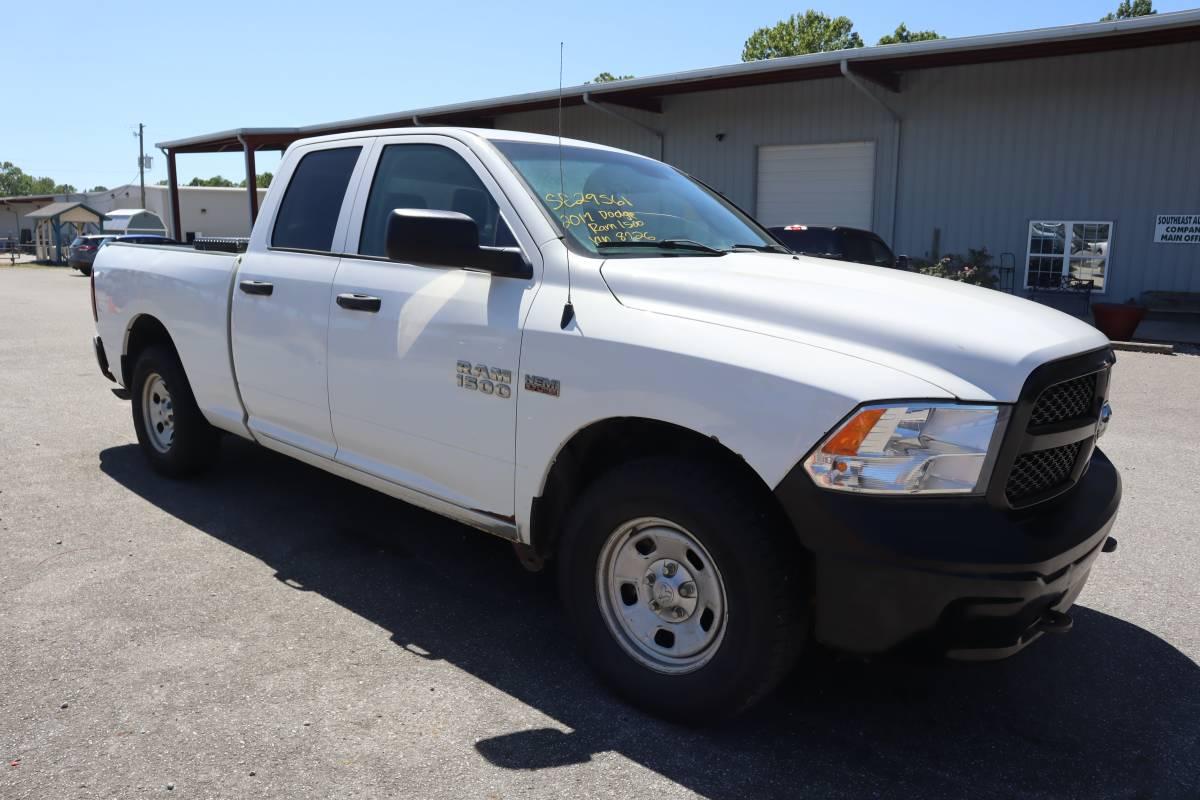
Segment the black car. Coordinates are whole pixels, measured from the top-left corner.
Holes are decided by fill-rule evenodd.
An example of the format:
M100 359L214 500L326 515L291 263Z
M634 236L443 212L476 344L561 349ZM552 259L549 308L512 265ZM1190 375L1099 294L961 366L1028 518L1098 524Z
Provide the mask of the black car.
M871 265L907 270L910 262L907 256L896 256L884 241L871 231L841 226L817 226L797 224L779 227L772 227L768 230L783 244L795 253Z
M78 236L68 245L67 255L68 265L86 275L90 274L95 256L102 244L113 236L109 235L102 235L84 235Z

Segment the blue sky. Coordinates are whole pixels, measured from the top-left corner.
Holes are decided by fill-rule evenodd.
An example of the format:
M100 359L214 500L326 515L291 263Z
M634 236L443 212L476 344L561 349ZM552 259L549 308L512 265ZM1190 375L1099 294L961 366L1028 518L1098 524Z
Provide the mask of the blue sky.
M744 40L753 30L808 8L808 3L749 0L714 2L478 2L407 3L354 0L320 4L211 0L188 3L135 4L66 2L13 4L3 12L3 31L41 31L36 40L6 38L11 58L5 81L8 105L30 109L28 114L5 113L0 126L0 160L78 187L114 186L136 178L136 123L145 122L148 149L154 142L237 127L306 124L551 88L557 84L558 41L566 41L564 84L580 84L602 71L645 75L738 62ZM1044 3L931 0L900 4L878 0L825 3L809 0L818 10L849 16L868 45L903 21L912 29L932 28L950 37L1095 21L1117 5L1118 0L1058 0ZM181 180L218 173L238 180L243 176L240 157L229 155L181 156ZM165 178L165 162L157 150L148 150L156 157L148 184ZM1188 3L1155 0L1158 11L1184 10ZM263 153L258 169L272 169L278 156Z

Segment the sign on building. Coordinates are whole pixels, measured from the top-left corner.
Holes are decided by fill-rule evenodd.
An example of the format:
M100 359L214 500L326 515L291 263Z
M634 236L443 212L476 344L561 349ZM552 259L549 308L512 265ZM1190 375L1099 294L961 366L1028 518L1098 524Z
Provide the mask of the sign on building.
M1200 214L1160 214L1156 216L1155 232L1153 242L1158 243L1187 243L1200 244Z

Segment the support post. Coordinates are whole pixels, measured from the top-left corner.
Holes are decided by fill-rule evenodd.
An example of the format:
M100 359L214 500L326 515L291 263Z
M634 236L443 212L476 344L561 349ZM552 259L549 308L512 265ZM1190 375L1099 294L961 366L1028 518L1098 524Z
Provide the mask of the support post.
M176 153L172 150L166 150L168 174L168 188L172 229L172 237L179 241L183 241L183 233L181 229L179 197L179 190L176 165Z
M144 137L144 125L139 123L138 128L139 150L139 174L140 196L140 208L146 209L145 184L145 178L144 174L145 168Z
M248 195L251 226L255 223L258 212L258 205L254 148L243 136L239 135L238 139L242 143L245 156L246 180Z
M872 92L850 68L847 59L842 59L839 64L840 72L852 86L882 109L894 122L893 147L892 203L888 242L894 249L899 246L896 238L901 166L901 155L902 117L892 106ZM897 83L896 92L900 88Z
M62 248L59 216L51 217L51 223L53 227L54 255L54 264L62 264Z

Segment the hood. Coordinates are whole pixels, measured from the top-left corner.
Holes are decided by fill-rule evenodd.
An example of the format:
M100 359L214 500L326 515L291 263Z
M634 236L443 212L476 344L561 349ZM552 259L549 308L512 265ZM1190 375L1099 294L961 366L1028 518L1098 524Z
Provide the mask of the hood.
M1109 345L1108 339L1091 326L1059 311L1000 292L919 274L816 258L778 254L732 253L724 256L610 259L602 264L602 276L618 301L629 308L693 319L804 343L898 369L940 387L962 400L1014 402L1031 370L1043 363Z

